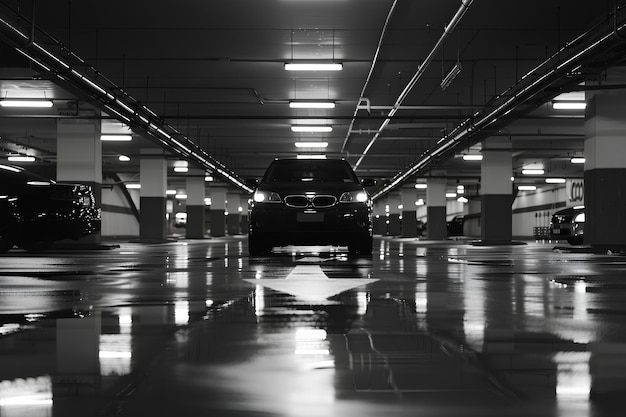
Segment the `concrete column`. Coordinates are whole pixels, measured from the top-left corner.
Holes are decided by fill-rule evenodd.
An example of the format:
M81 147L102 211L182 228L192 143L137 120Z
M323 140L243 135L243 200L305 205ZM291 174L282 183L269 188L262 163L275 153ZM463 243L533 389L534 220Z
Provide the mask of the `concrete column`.
M226 211L229 213L226 219L227 229L227 233L230 235L236 235L241 234L241 212L238 210L241 206L240 195L238 192L227 192L227 198Z
M401 198L399 193L395 192L390 192L392 193L387 194L387 205L389 206L389 210L387 218L387 234L391 236L397 236L401 234L401 219L400 221L401 210L399 207L401 203Z
M102 148L100 139L101 129L101 124L99 120L68 119L59 119L57 123L57 182L75 182L91 186L97 206L101 206L102 202ZM101 242L101 234L97 233L86 237L79 240L78 244L92 244Z
M211 199L210 218L210 235L213 237L220 237L224 236L226 232L225 223L226 222L225 215L226 206L227 190L225 186L221 186L213 183L209 189Z
M186 190L187 194L186 209L187 214L186 237L190 239L201 239L205 237L205 205L204 201L205 197L205 175L204 170L194 169L189 169L186 181Z
M402 187L401 192L401 200L403 208L402 211L402 235L406 237L418 237L416 208L417 192L413 184L408 185L410 186Z
M626 249L626 221L624 221L624 207L626 207L626 141L626 121L624 117L626 94L620 93L598 94L590 98L587 103L585 127L585 156L584 187L585 215L584 243L603 251L608 250L618 252Z
M511 178L512 172L512 160L511 143L508 138L486 138L483 144L483 158L481 168L481 241L485 244L510 244L512 237L512 203L513 199Z
M433 240L445 240L447 237L447 233L446 208L447 204L445 195L447 182L446 178L438 177L427 178L427 196L426 200L427 208L427 238Z
M164 158L161 151L146 150L141 150L140 171L140 181L141 185L140 194L140 241L162 241L166 240L166 200L167 178L167 162Z

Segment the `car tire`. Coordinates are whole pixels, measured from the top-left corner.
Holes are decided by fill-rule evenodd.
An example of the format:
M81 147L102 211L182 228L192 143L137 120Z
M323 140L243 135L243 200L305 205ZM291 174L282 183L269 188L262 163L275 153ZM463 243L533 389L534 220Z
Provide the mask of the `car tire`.
M262 256L270 254L272 249L272 246L267 240L255 235L248 235L248 250L250 256Z

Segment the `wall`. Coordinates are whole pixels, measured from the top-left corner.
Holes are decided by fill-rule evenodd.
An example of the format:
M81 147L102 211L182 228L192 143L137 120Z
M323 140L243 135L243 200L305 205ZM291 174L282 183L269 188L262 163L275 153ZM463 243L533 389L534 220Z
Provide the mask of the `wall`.
M104 237L139 237L139 223L131 207L121 189L122 184L115 184L113 179L104 177L102 187L102 201L101 205L102 213L102 228L101 235ZM139 190L128 190L138 210L139 208ZM129 180L121 176L119 177L123 181Z

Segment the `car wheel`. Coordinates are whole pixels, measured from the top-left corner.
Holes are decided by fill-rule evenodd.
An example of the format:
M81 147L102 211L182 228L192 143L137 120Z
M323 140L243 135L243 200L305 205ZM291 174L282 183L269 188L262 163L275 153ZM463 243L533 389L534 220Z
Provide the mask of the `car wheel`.
M248 250L250 256L262 256L270 254L272 249L272 246L267 240L257 236L249 235L248 240Z

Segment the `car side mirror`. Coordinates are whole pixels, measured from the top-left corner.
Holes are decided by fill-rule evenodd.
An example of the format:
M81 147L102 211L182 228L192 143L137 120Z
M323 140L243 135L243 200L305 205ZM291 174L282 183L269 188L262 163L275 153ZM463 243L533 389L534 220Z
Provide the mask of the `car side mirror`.
M361 180L361 185L364 187L372 187L376 185L377 184L376 180L369 178L365 178Z

